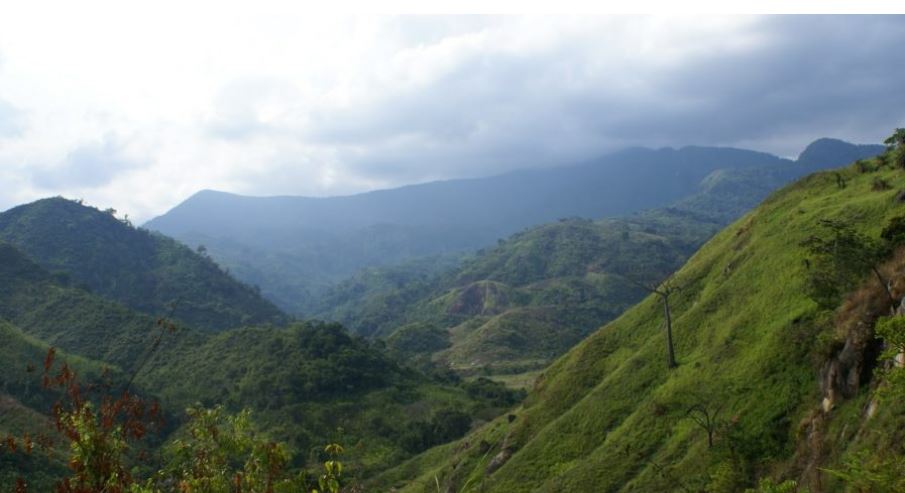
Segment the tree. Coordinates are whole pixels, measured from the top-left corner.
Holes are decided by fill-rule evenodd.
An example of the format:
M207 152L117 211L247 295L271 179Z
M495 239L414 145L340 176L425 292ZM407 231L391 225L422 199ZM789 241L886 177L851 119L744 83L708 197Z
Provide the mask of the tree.
M681 286L675 283L673 278L670 276L663 281L657 284L651 284L645 283L626 277L632 283L651 293L656 294L660 299L663 305L666 331L667 361L668 368L672 369L678 366L676 362L672 330L672 317L670 303L670 297L675 293L681 290Z
M887 153L893 160L894 164L905 169L905 128L897 128L893 134L884 141L887 146Z
M699 398L697 402L689 407L686 412L686 416L690 419L707 433L708 443L708 448L713 448L715 434L722 422L718 417L725 404L723 400L715 402Z
M892 306L896 305L889 282L880 270L880 264L889 254L890 244L873 239L857 231L844 221L833 219L822 219L819 224L823 229L822 234L813 235L800 244L811 254L812 258L808 263L810 274L808 280L811 298L820 305L827 308L835 307L843 295L859 285L865 273L872 272L883 288ZM891 231L890 237L894 236Z
M893 134L887 138L884 142L890 150L896 149L900 148L905 147L905 128L896 128Z
M195 407L189 409L188 437L174 440L168 447L168 455L172 458L169 465L146 483L143 493L158 492L158 485L176 484L178 491L214 493L245 492L269 493L277 491L301 491L307 477L290 478L286 472L290 457L284 445L259 436L252 429L249 411L245 410L236 415L225 414L221 406L210 409ZM343 467L337 463L330 466L332 470ZM322 491L336 491L328 488L322 486ZM331 483L338 484L338 478Z

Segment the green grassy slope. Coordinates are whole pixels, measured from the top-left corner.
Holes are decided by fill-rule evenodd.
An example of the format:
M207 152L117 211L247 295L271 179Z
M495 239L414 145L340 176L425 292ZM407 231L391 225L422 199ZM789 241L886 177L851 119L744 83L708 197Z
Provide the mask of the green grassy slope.
M5 241L25 252L50 272L65 272L76 282L101 295L153 316L169 314L199 329L220 330L244 325L268 323L283 324L288 320L273 304L262 298L254 289L235 280L222 270L211 260L164 236L133 228L109 214L62 198L51 198L16 207L0 214L0 241Z
M782 190L709 241L674 276L683 289L672 299L679 368L666 370L661 305L651 296L586 339L547 369L513 418L500 418L457 443L430 451L377 479L375 491L395 484L405 491L431 491L435 476L456 491L721 491L736 491L793 457L798 423L821 402L820 389L816 382L826 339L832 339L832 313L818 308L805 294L806 265L800 242L818 231L818 219L842 219L875 236L890 217L905 213L905 205L893 198L905 185L905 173L888 168L865 174L852 167L838 171L848 184L839 188L835 171L814 174ZM713 449L708 449L705 432L687 417L687 409L696 404L712 410L722 404L720 415L726 426ZM889 189L874 185L884 179Z

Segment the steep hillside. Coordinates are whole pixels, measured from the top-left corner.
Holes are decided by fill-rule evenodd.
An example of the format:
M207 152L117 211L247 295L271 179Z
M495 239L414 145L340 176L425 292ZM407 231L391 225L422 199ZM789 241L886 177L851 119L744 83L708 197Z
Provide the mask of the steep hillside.
M261 298L255 290L234 280L211 260L164 236L133 228L109 214L62 198L52 198L17 207L0 214L0 240L14 245L48 270L68 274L75 283L86 287L96 293L153 316L170 315L197 328L215 330L262 323L284 324L288 318L271 303Z
M760 477L773 475L810 481L796 451L816 413L836 416L841 450L861 423L859 408L846 407L841 392L826 411L820 410L825 390L818 382L822 369L855 350L834 328L832 307L820 307L809 297L809 272L816 267L800 244L811 236L825 234L821 219L836 219L875 239L891 218L905 214L899 191L905 189L905 172L874 161L865 166L815 174L771 196L761 206L715 236L676 273L671 282L680 289L670 297L679 367L668 370L663 331L663 310L658 297L651 296L599 330L545 370L522 406L456 443L434 449L377 479L375 489L396 485L403 491L435 491L435 478L454 491L741 491ZM871 354L859 352L858 363L839 378L865 379L853 390L858 397L870 392ZM822 483L807 484L815 491L838 490L844 487L821 472ZM886 417L887 427L867 433L891 433L901 421ZM712 431L713 446L708 445L708 429ZM830 460L821 467L839 467ZM905 294L897 285L895 297Z
M140 361L142 354L154 339L155 319L71 285L71 281L64 275L52 275L11 245L0 243L0 318L8 320L31 337L66 351L128 370Z

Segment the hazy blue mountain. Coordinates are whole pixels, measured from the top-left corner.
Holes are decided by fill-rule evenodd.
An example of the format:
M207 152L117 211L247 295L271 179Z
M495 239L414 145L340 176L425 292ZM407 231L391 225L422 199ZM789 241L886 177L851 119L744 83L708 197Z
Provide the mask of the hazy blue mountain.
M806 165L811 165L826 166L826 162L837 162L841 164L847 163L881 154L886 148L881 145L856 145L841 140L828 138L821 138L808 145L801 153L798 157L797 162Z
M780 176L739 199L737 190L724 196L732 201L727 221L754 205L778 185L820 167L835 166L851 160L851 153L875 154L872 148L847 145L844 158L823 160L820 165L806 165L764 153L730 148L694 147L657 149L632 148L579 165L514 172L493 177L428 183L349 196L325 198L291 197L248 197L213 191L201 191L165 214L148 222L146 226L194 246L204 244L215 258L244 281L260 286L263 294L290 312L312 312L325 289L363 268L393 264L423 256L470 251L485 246L525 228L567 217L597 218L622 216L646 209L674 204L711 187L759 187L761 171ZM822 148L836 141L818 142L808 155L823 155Z
M64 273L75 283L103 296L140 311L156 316L168 314L198 328L216 330L263 323L284 324L289 318L251 287L237 281L210 259L165 236L132 227L108 213L61 198L51 198L16 207L0 214L0 239L27 253L33 260L49 271Z

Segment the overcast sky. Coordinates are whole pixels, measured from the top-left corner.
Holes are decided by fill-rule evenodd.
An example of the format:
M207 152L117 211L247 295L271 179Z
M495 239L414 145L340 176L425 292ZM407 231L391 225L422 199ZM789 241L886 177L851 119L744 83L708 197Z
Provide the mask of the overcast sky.
M0 205L1 209L45 196L62 195L105 208L111 205L141 222L167 210L196 191L207 188L256 195L336 195L438 179L490 175L517 168L571 164L626 146L722 145L751 148L794 157L809 141L825 135L862 143L877 143L905 120L905 17L326 17L287 12L252 12L193 2L191 8L162 9L147 1L143 10L110 4L95 8L78 1L49 15L44 7L21 1L20 10L0 9Z

